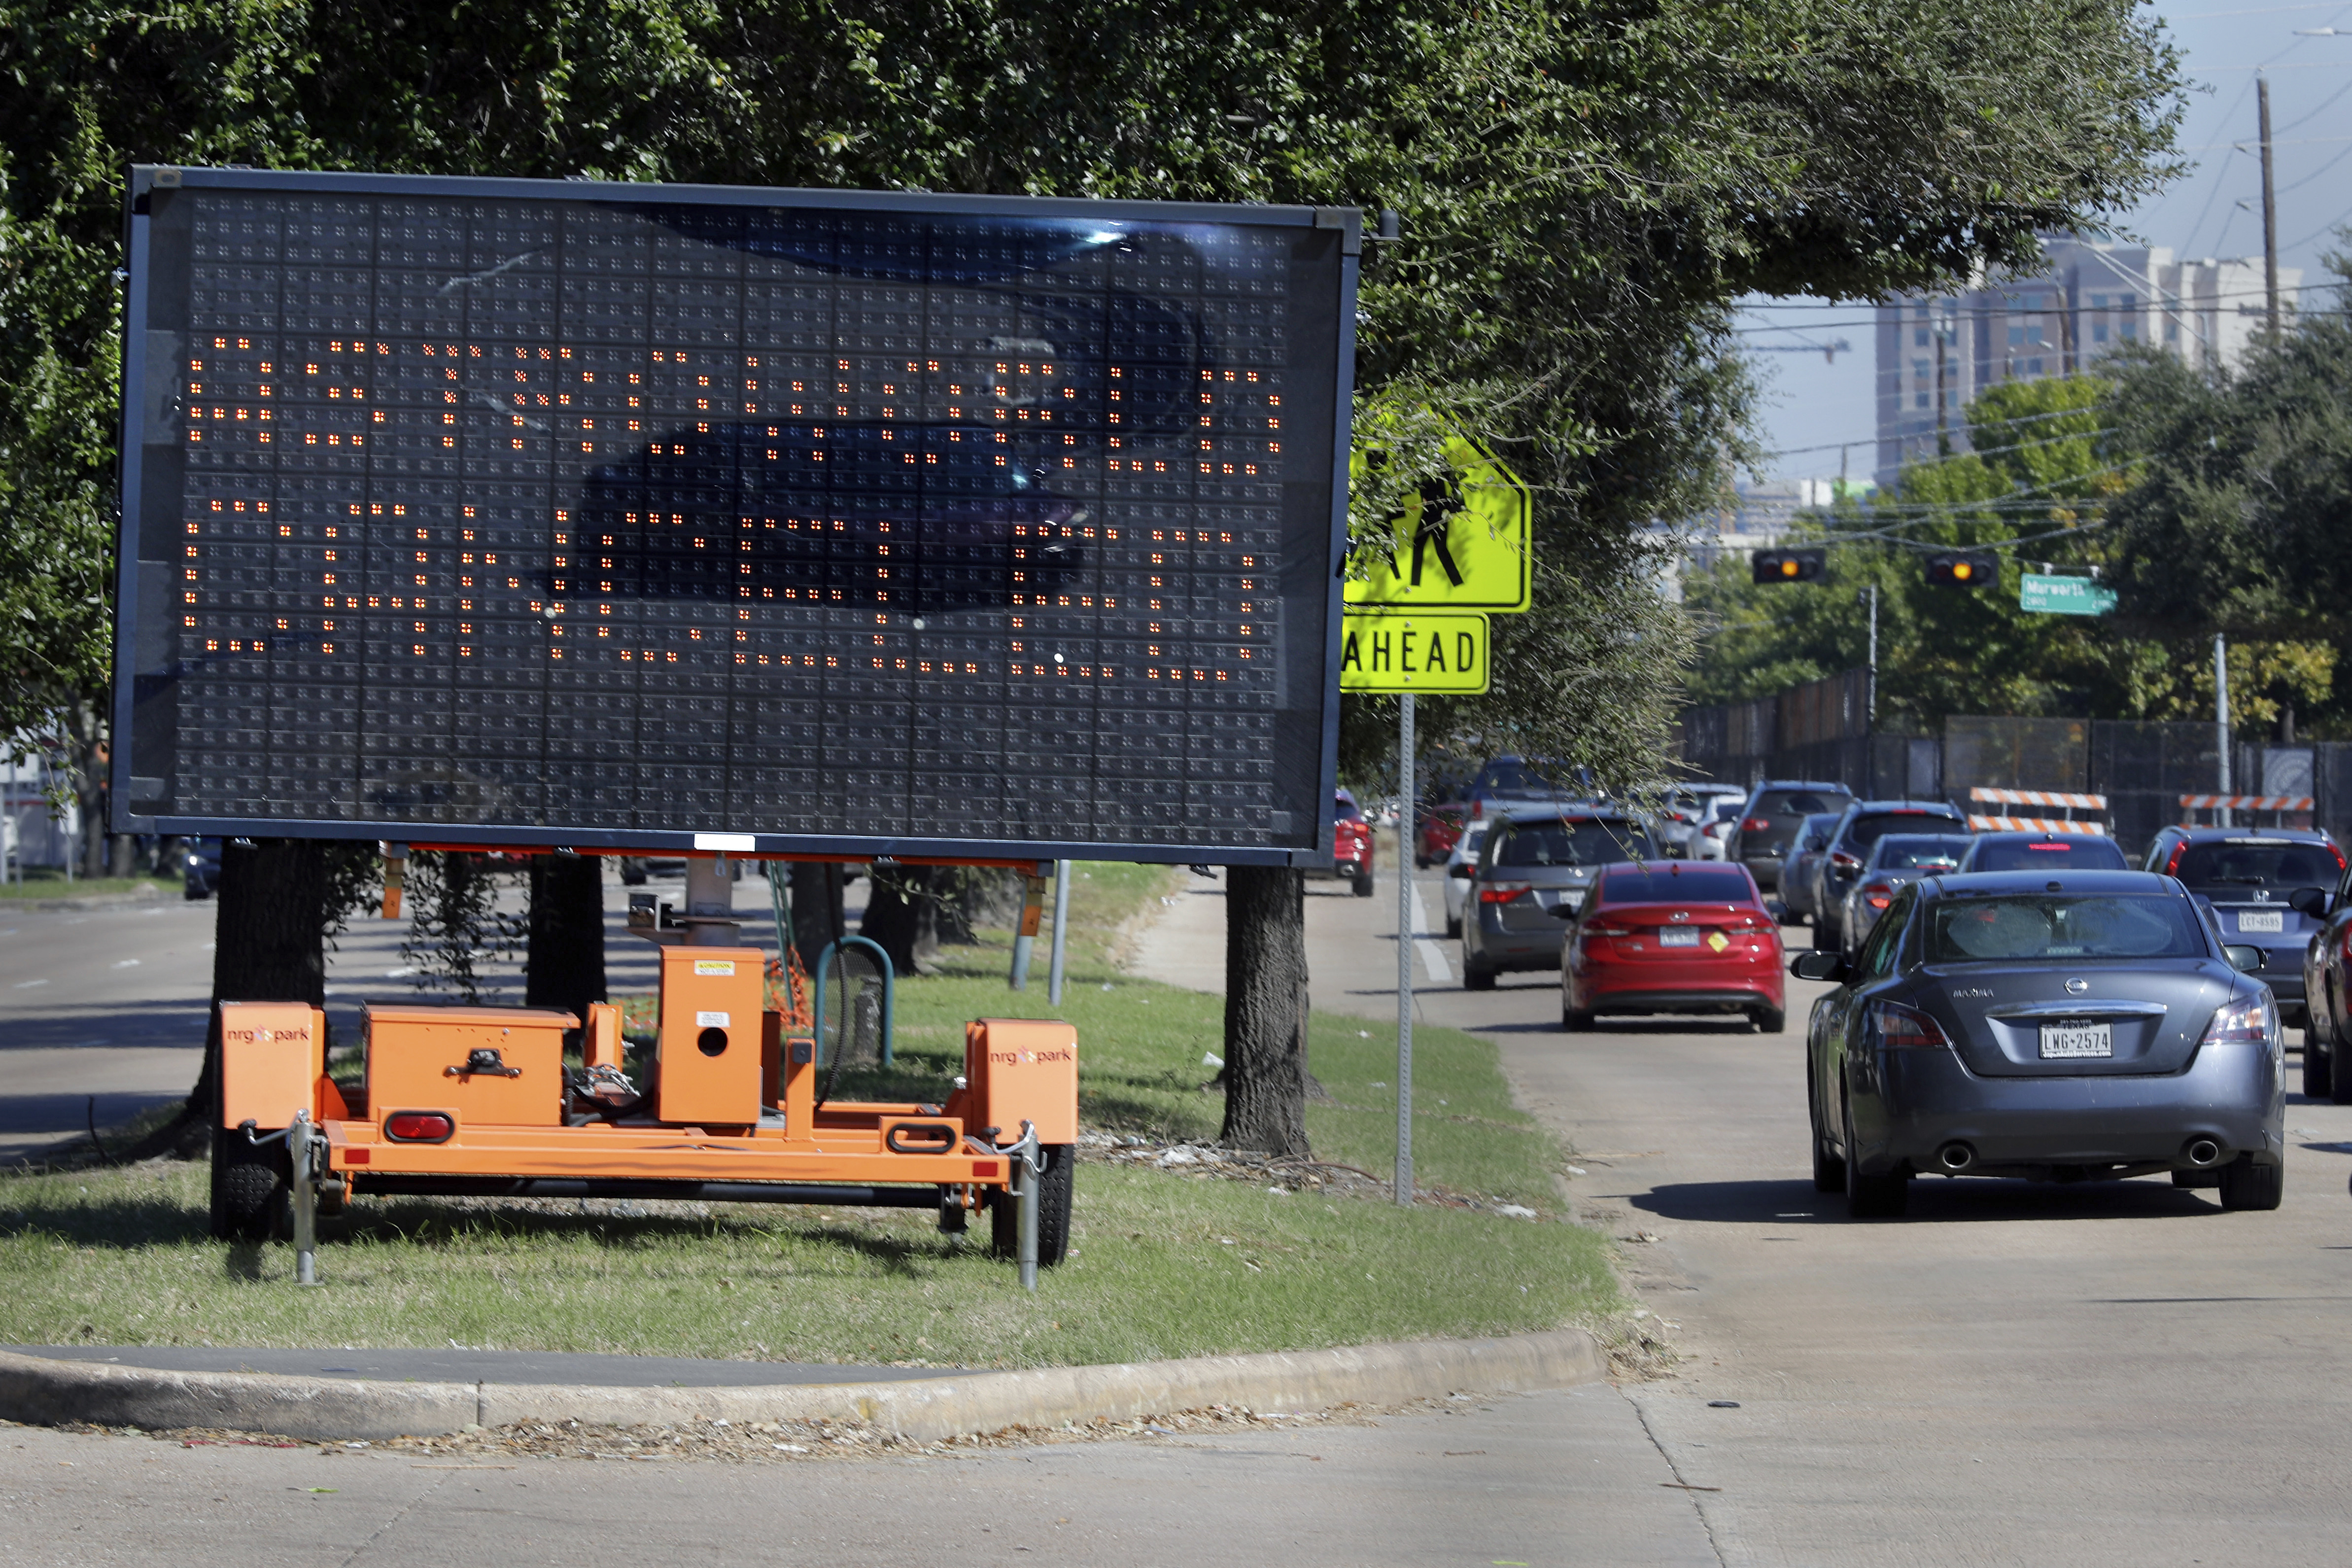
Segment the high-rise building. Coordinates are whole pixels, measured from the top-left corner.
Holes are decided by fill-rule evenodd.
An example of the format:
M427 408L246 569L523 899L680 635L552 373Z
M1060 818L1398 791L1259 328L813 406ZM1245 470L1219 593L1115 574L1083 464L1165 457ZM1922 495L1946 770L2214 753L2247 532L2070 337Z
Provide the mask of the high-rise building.
M1876 310L1877 479L1891 484L1904 464L1936 457L1941 436L1955 453L1969 449L1961 411L1970 399L2001 382L2074 374L2125 342L2148 342L2200 363L2232 365L2263 327L2266 307L2262 258L2176 259L2169 248L2067 237L2046 238L2043 268L1955 295L1901 297ZM2279 269L2281 316L2291 320L2302 279L2300 268Z

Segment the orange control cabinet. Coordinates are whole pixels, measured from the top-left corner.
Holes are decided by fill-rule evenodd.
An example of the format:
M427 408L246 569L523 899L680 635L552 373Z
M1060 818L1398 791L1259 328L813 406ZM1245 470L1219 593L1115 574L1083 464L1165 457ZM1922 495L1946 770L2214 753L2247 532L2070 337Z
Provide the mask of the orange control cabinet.
M1009 1142L1017 1136L1022 1120L1033 1121L1041 1144L1068 1144L1076 1142L1078 1129L1076 1030L1073 1026L1060 1021L982 1019L967 1024L967 1078L977 1126L997 1126L999 1142Z
M453 1113L460 1128L472 1125L561 1126L564 1122L563 1034L580 1022L568 1012L545 1009L370 1004L366 1009L368 1109L377 1124L395 1111L440 1110Z
M220 1009L222 1044L222 1126L234 1129L250 1119L261 1129L271 1130L290 1124L297 1111L314 1108L325 1073L325 1018L322 1012L301 1003L222 1003Z
M758 1122L761 1110L764 955L760 950L674 945L661 947L660 1022L655 1079L656 1114L661 1121L706 1126L742 1126Z

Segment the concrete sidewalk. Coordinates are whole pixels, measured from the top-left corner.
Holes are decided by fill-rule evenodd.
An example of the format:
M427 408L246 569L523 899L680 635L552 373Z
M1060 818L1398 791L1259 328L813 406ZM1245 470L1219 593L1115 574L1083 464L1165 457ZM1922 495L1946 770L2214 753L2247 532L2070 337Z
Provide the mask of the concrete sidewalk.
M1612 1389L1592 1385L1563 1392L1454 1402L1447 1412L1305 1429L1181 1435L853 1460L777 1453L778 1463L439 1459L382 1448L185 1447L138 1436L0 1427L0 1559L40 1564L169 1563L174 1568L311 1568L318 1563L604 1563L642 1560L824 1568L900 1568L908 1563L1108 1564L1115 1568L1276 1561L1288 1568L1359 1568L1364 1563L1522 1563L1533 1568L1720 1568L1692 1498L1645 1437L1638 1413Z

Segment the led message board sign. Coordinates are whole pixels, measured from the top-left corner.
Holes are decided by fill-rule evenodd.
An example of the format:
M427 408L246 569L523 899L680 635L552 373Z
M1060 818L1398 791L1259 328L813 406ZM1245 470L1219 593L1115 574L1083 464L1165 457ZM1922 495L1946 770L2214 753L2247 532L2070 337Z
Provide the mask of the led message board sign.
M147 168L131 174L115 773L117 826L151 831L921 856L1066 855L1278 864L1328 856L1358 214L1348 211Z

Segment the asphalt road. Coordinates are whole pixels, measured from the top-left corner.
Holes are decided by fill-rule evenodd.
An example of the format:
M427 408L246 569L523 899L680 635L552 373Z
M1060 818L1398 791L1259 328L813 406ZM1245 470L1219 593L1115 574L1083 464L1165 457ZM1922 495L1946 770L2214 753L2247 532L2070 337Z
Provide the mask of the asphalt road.
M0 908L0 1166L39 1156L42 1150L81 1137L92 1113L100 1130L124 1122L147 1106L184 1098L197 1076L207 1020L217 902L166 898L101 908L53 910ZM400 951L410 935L409 921L356 917L329 953L326 1003L338 1039L356 1039L363 999L418 999L415 965ZM607 981L614 991L652 990L658 976L655 947L626 933L627 893L607 864L605 889ZM773 948L767 882L748 875L736 887L736 907L748 942ZM520 957L479 957L485 1000L520 1004L523 994ZM863 881L848 889L852 930L863 903ZM682 892L681 878L654 878L652 889ZM511 910L523 907L515 889L502 901Z
M2352 1109L2294 1101L2286 1204L2274 1215L2234 1215L2157 1180L2057 1188L1982 1180L1922 1182L1906 1221L1853 1224L1808 1181L1801 1026L1814 988L1791 984L1790 1033L1761 1038L1738 1026L1670 1022L1559 1034L1557 988L1531 975L1473 995L1454 983L1452 943L1420 942L1419 1016L1493 1038L1524 1101L1574 1142L1578 1211L1621 1239L1625 1278L1681 1357L1671 1376L1320 1433L1075 1445L956 1459L764 1467L530 1460L491 1473L424 1470L387 1455L322 1460L309 1451L180 1449L142 1438L0 1431L0 1549L17 1561L262 1560L597 1561L661 1550L721 1561L866 1563L947 1549L979 1561L1559 1563L1981 1564L2336 1563L2352 1531L2340 1446L2348 1409ZM1393 883L1371 900L1318 884L1307 906L1316 1006L1393 1020ZM1181 983L1221 979L1222 889L1195 880L1145 942L1145 970ZM54 951L55 962L110 963L89 939Z
M1621 1239L1625 1277L1683 1358L1675 1376L1625 1390L1679 1479L1711 1489L1691 1495L1727 1564L2340 1563L2352 1554L2352 1502L2341 1446L2352 1415L2352 1109L2290 1098L2291 1149L2284 1205L2274 1214L2223 1214L2209 1191L2180 1192L2162 1178L2062 1187L1982 1179L1919 1181L1906 1221L1855 1223L1810 1184L1802 1024L1820 986L1790 981L1789 1033L1765 1038L1727 1022L1607 1022L1589 1037L1559 1033L1558 985L1541 975L1507 976L1489 994L1434 984L1423 969L1417 1016L1494 1039L1523 1102L1573 1141L1578 1210ZM1393 1021L1393 884L1370 900L1309 899L1313 1005ZM1180 961L1214 924L1206 884L1171 924L1167 950ZM1437 915L1435 879L1423 877L1423 908Z

